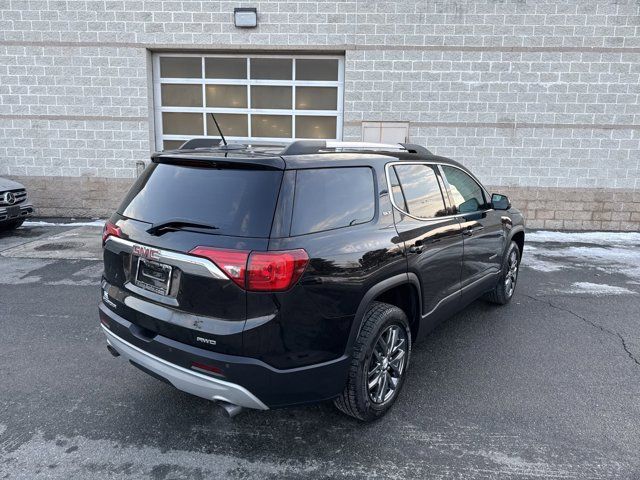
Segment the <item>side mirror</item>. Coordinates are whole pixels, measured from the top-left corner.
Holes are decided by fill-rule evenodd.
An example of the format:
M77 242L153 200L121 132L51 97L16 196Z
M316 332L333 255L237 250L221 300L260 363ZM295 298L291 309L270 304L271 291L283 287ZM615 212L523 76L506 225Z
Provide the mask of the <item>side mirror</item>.
M511 204L507 196L499 194L493 193L491 199L492 207L496 210L507 210L511 208Z

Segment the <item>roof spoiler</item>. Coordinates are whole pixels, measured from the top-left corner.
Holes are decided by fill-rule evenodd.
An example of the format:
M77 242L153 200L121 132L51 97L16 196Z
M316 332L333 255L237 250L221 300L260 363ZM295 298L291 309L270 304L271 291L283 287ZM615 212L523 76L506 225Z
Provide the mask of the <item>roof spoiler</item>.
M187 141L178 148L178 150L187 150L210 149L216 149L222 151L241 150L246 148L246 144L232 143L224 144L220 138L196 138Z
M214 148L219 146L221 142L221 138L217 138L194 138L187 141L180 146L178 150L185 150L203 148Z
M328 150L363 150L403 152L414 153L422 155L433 155L428 149L419 145L405 143L391 144L364 142L348 142L317 140L301 140L290 143L281 153L281 155L299 155L319 153Z

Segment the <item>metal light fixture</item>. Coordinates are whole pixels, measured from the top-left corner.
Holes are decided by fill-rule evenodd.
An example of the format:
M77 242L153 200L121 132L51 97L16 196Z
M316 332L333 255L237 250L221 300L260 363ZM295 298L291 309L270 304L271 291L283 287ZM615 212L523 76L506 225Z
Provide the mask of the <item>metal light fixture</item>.
M236 27L241 28L255 28L257 25L257 8L234 8L234 23Z

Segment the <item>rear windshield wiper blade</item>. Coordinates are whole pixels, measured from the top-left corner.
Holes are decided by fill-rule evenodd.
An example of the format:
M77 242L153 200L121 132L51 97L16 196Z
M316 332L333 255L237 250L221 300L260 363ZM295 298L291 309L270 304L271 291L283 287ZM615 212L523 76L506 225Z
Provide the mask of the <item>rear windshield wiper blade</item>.
M154 224L147 230L147 233L154 235L159 235L168 231L173 231L183 229L188 229L192 228L196 229L217 230L220 228L213 225L199 223L181 219L173 219L170 220Z

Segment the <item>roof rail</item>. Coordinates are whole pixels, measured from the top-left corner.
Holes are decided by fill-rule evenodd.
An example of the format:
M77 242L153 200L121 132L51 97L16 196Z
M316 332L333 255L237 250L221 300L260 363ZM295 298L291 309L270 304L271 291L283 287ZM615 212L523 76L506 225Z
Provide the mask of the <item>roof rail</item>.
M389 144L366 142L348 142L336 141L314 140L300 140L290 143L281 153L281 155L299 155L319 153L324 150L368 150L391 151L406 151L410 153L417 153L425 155L431 155L431 152L422 146L411 144Z
M318 152L326 148L326 141L322 140L300 140L290 143L281 153L281 155L298 155L318 153Z
M420 145L407 143L402 143L399 145L401 145L408 151L412 153L416 153L424 155L434 155L431 151L424 147Z

